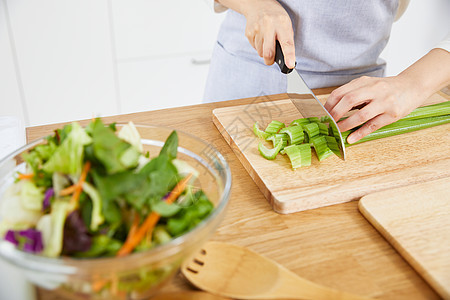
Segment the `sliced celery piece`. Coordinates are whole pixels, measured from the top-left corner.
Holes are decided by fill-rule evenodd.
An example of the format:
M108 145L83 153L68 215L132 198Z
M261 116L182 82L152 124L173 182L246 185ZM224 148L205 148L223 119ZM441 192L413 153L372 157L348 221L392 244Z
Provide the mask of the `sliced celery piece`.
M317 117L311 117L307 118L310 122L311 123L319 123L320 121L321 120Z
M271 160L275 159L277 155L281 149L282 145L282 141L279 141L277 145L274 148L270 149L266 148L261 141L258 146L258 149L261 155L266 159Z
M293 121L288 125L290 126L301 125L305 125L311 123L307 118L300 118L298 119L297 119Z
M319 127L317 123L310 123L303 126L304 131L307 133L309 140L310 142L312 138L319 135L320 132Z
M265 131L265 132L269 134L273 134L278 133L278 132L280 129L285 127L285 124L281 122L274 120L268 124L268 125Z
M290 160L292 169L294 169L294 170L300 167L301 167L301 154L298 145L291 145L287 147L286 146L284 150Z
M311 165L311 160L312 152L311 148L309 144L300 144L302 145L298 145L301 155L301 165L302 167Z
M303 166L310 166L311 164L311 149L309 145L307 144L303 144L299 145L291 145L287 147L285 147L284 151L288 156L291 162L292 169L296 169Z
M265 140L270 141L272 141L274 147L279 143L277 142L282 141L282 145L281 149L283 149L286 145L287 147L288 141L289 136L285 133L278 133L276 134L271 135Z
M355 131L356 129L349 130L342 133L343 138L346 146L358 144L364 142L369 141L401 134L415 131L448 123L450 123L450 115L443 115L445 116L425 117L427 118L405 120L401 119L391 124L385 126L366 136L357 142L352 144L347 144L347 138L351 132Z
M327 142L327 144L331 151L338 156L340 156L340 151L338 143L335 137L331 136L325 136L325 138Z
M332 120L331 119L327 114L326 116L322 116L320 120L320 122L324 123L328 123Z
M288 142L290 145L299 144L303 142L304 140L304 136L303 127L300 125L295 125L297 126L293 126L285 127L279 131L288 135Z
M319 128L319 134L327 136L329 132L328 130L328 126L326 124L322 123L317 123L317 124Z
M320 162L321 161L333 154L332 150L328 147L327 141L325 136L317 136L313 138L312 138L311 142L314 148L318 158Z
M259 138L266 139L268 138L270 134L263 131L259 128L258 122L255 122L253 126L253 131L255 135Z

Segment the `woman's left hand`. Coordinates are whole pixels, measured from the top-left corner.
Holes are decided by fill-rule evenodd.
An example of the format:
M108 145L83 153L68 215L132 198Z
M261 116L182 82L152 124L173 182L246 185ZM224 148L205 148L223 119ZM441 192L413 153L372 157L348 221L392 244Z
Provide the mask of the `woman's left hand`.
M343 116L355 107L361 108L349 117L337 123L341 131L346 131L360 125L365 124L347 137L347 142L351 144L359 140L365 136L382 127L398 120L408 114L423 102L424 97L414 92L415 89L411 87L409 82L398 76L394 77L379 78L363 76L352 81L340 87L333 91L326 102L325 107L336 121L340 120Z

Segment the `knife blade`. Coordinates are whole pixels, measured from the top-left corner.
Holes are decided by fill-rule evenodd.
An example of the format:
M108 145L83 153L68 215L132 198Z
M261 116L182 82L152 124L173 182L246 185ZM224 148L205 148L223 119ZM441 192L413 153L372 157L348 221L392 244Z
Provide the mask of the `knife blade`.
M321 103L294 67L293 69L289 69L286 65L280 43L276 40L275 62L279 67L282 73L287 75L287 92L288 92L292 102L303 117L303 118L316 117L320 119L324 116L329 121L329 125L338 145L339 151L334 151L334 153L342 159L345 160L346 156L345 145L340 131L335 121ZM306 87L306 91L300 87Z

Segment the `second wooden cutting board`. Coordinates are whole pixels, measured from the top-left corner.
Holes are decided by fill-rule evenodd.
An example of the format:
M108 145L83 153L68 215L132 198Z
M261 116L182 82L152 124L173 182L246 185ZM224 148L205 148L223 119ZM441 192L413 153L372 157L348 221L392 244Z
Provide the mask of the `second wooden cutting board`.
M272 120L278 120L289 124L292 120L302 117L286 94L286 100L273 101L215 109L212 114L214 123L276 212L289 213L355 200L369 193L420 182L450 176L450 124L443 125L419 131L355 145L347 148L347 161L343 161L335 155L319 163L313 154L312 166L295 170L291 170L288 158L280 155L273 161L265 160L258 152L259 139L254 136L252 126L257 120L262 129ZM429 99L426 104L447 101L450 97L440 92ZM326 97L319 97L323 102Z
M361 212L369 221L416 270L444 299L450 299L450 177L431 181L375 193L365 196L359 201L359 208Z

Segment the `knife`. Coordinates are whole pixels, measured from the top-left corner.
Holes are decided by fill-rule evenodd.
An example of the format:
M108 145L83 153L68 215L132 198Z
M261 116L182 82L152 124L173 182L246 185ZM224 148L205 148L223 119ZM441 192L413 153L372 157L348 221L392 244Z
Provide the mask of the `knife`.
M316 117L320 118L325 117L329 121L329 125L339 148L339 151L334 151L334 153L342 159L345 160L346 157L345 146L341 133L335 121L321 103L300 75L295 68L290 69L286 66L283 53L278 39L276 42L275 62L279 67L282 73L287 75L287 93L296 95L290 95L290 97L292 102L303 117L303 118ZM307 89L306 93L300 88L304 85Z

